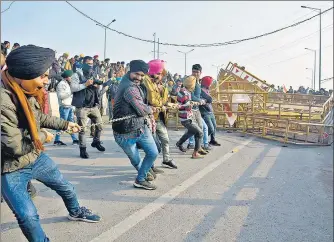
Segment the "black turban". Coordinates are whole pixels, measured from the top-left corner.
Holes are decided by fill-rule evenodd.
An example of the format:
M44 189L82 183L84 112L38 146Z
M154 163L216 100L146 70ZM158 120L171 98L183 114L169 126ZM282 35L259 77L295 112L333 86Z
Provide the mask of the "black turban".
M144 73L145 74L147 74L149 69L149 67L147 63L142 60L132 60L130 63L130 72L140 72L140 71Z
M10 52L6 59L6 62L8 69L9 74L14 77L22 79L29 80L36 78L44 74L50 67L55 59L55 53L52 49L40 47L32 45L27 45L16 49Z
M195 64L192 66L192 70L197 70L201 72L202 70L202 68L200 64Z

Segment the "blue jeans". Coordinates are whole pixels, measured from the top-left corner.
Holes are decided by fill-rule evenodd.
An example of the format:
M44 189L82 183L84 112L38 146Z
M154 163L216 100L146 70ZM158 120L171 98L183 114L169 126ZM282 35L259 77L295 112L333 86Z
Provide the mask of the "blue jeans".
M205 146L208 145L208 127L204 119L202 118L203 134L203 143ZM195 141L194 136L191 136L189 139L189 143L190 145L194 145Z
M67 209L71 215L75 215L79 213L80 209L74 188L68 181L64 179L57 166L53 160L49 156L42 152L35 162L19 170L9 173L1 174L1 184L2 194L6 202L14 214L23 233L29 242L44 242L49 241L41 226L36 208L30 197L30 196L27 190L27 185L30 180L35 179L39 181L48 187L57 192L57 194L61 196Z
M215 141L215 136L216 130L217 124L216 126L216 121L215 117L213 113L209 113L205 115L204 114L203 118L208 127L208 136L211 136L211 140L209 141Z
M74 122L74 116L73 107L67 107L59 106L59 108L60 118L61 118L67 121ZM73 141L78 139L75 134L71 134L71 137ZM55 141L60 141L60 136L58 133L55 137ZM61 132L59 131L57 130L57 132Z
M131 137L127 134L118 134L114 133L114 137L116 142L123 150L126 154L130 160L132 165L138 170L137 181L145 181L148 172L152 166L158 155L158 150L155 142L151 132L145 124L144 132L138 130L138 133ZM139 151L137 147L137 142L145 152L145 156L142 163Z

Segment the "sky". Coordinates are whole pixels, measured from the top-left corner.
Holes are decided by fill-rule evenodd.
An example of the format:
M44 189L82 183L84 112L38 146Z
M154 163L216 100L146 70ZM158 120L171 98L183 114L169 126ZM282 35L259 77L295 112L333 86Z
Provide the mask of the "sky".
M324 10L334 6L332 1L265 1L261 2L231 1L163 1L70 1L74 6L94 19L104 24L117 20L110 27L136 37L153 40L153 32L160 42L182 44L196 44L222 42L247 38L275 30L315 15L317 12L300 7L303 5ZM232 45L206 48L197 48L187 55L187 74L190 74L192 65L198 63L203 67L203 75L217 76L217 69L214 65L221 65L226 66L230 61L246 67L246 70L271 84L291 86L296 89L301 85L306 87L311 85L312 71L305 68L314 68L314 53L304 48L319 50L319 16L296 27L279 32L272 35ZM104 51L104 29L99 26L76 11L64 1L18 1L13 4L9 10L1 14L1 42L7 40L12 43L17 42L22 45L33 44L54 49L58 55L68 51L71 57L81 53L92 56L98 54L102 60ZM153 43L148 43L129 38L107 30L107 57L114 61L122 61L129 62L134 59L141 59L148 61L153 59ZM322 79L333 77L333 9L322 16ZM160 46L160 58L167 62L166 68L172 73L185 74L185 56L177 51L185 52L193 49L188 47ZM322 84L322 88L333 89L333 80ZM1 10L7 9L11 1L1 1ZM318 69L319 57L317 53L316 84L319 80Z

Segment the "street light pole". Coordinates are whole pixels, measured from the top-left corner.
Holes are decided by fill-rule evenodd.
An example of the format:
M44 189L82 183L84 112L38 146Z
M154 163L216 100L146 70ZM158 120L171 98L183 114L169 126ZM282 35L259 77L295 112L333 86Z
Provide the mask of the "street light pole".
M187 54L188 54L193 51L195 50L193 49L187 52L183 52L178 50L178 52L179 52L185 55L185 76L187 72L186 67L187 69Z
M316 50L311 49L307 48L304 49L314 52L314 69L313 80L313 84L312 84L315 91L316 87L315 81L316 77L315 79L316 71Z
M312 10L319 11L320 24L319 37L319 91L321 87L321 61L322 63L321 58L322 53L321 46L322 46L321 43L321 37L322 33L321 33L322 31L321 30L322 26L321 19L322 10L319 8L314 8L306 6L302 6L300 7L310 9Z
M156 50L155 49L156 35L156 33L153 34L154 38L154 60L155 58Z
M217 80L218 78L219 72L219 68L224 66L222 65L212 65L212 66L217 68Z
M106 47L107 33L107 29L110 25L111 24L117 20L115 19L113 19L108 25L104 26L100 24L96 24L96 25L101 27L104 28L105 32L104 49L104 61L106 58Z
M313 86L313 82L315 85L314 79L313 81L314 75L314 70L311 68L306 68L307 70L311 70L312 72L311 85L312 86ZM314 87L312 87L312 88L313 88Z

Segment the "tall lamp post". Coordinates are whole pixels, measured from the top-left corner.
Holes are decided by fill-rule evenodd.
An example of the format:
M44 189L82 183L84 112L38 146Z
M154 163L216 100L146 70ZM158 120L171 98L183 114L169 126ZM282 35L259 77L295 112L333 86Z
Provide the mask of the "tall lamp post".
M187 54L188 54L193 51L195 50L193 49L187 52L183 52L178 50L178 52L179 52L185 55L185 76L187 72L186 71L187 66L186 68L187 64Z
M312 89L313 87L313 82L315 86L314 78L313 80L314 76L314 70L311 68L306 68L306 70L311 70L312 72L311 83ZM314 89L315 89L315 88L314 87Z
M106 58L106 39L107 33L106 35L107 31L106 31L107 29L110 25L111 24L117 20L115 19L113 19L108 25L104 26L100 24L96 24L96 25L101 27L104 28L105 32L105 36L104 47L104 61Z
M321 28L322 30L321 21L321 16L322 10L318 8L314 8L306 6L302 6L300 7L305 8L317 11L320 13L319 16L320 22L319 39L319 91L321 87L321 51L322 53L321 48L321 31L322 33Z
M314 64L313 71L314 69L313 78L313 83L314 87L313 85L314 91L316 89L315 82L316 68L316 50L311 49L307 48L304 49L314 52Z

